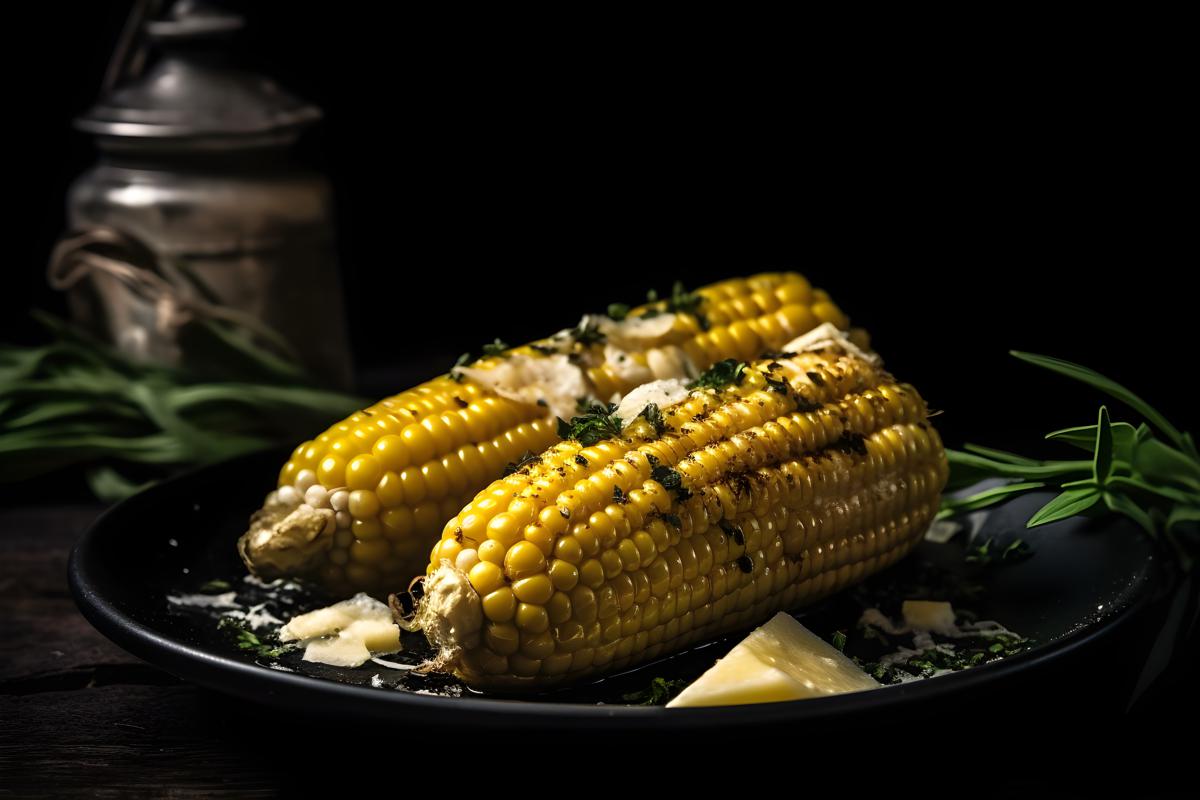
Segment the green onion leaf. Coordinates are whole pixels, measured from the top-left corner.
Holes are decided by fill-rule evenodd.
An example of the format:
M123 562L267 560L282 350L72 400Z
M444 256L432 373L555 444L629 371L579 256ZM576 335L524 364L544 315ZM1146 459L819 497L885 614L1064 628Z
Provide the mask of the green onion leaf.
M1161 431L1180 448L1190 452L1193 456L1197 455L1194 445L1160 413L1137 395L1120 384L1088 368L1062 359L1017 351L1010 351L1010 354L1019 359L1058 373L1096 388L1121 401L1136 411L1155 427Z
M1094 479L1098 485L1102 486L1111 475L1113 470L1113 438L1109 416L1107 409L1103 404L1100 408L1098 418L1093 470Z
M1102 493L1098 487L1091 486L1067 490L1054 498L1033 515L1027 523L1027 528L1032 528L1078 515L1094 506L1101 499Z

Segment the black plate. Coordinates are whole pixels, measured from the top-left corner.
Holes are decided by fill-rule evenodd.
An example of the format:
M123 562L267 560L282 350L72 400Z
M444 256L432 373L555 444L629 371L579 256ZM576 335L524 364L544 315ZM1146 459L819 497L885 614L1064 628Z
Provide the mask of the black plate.
M167 595L192 592L213 578L232 582L248 603L260 589L242 583L244 572L233 548L251 510L259 505L285 452L249 455L162 483L112 508L78 541L69 565L70 586L82 612L96 628L127 650L179 676L205 686L268 705L377 721L411 720L453 725L523 727L678 728L810 720L902 709L1004 682L1080 652L1136 614L1162 585L1162 571L1151 543L1124 520L1069 520L1026 532L1023 522L1049 495L1029 495L991 512L978 536L1005 542L1019 535L1034 546L1035 556L1019 563L979 568L964 561L965 533L946 544L922 543L913 555L868 582L867 599L910 596L912 585L941 584L923 593L963 602L981 617L996 620L1032 641L1026 651L960 672L867 692L794 702L699 709L668 709L624 704L622 698L658 677L693 679L741 637L737 636L583 687L526 698L488 697L465 691L451 680L424 680L369 664L354 671L311 666L292 653L268 665L237 649L228 631L217 631L215 613L181 610L168 602ZM846 592L800 615L820 636L853 629L861 606ZM289 614L328 600L299 590L284 597L276 611ZM416 660L415 639L405 639L407 651L396 660ZM852 640L850 652L869 644ZM384 686L370 685L378 673Z

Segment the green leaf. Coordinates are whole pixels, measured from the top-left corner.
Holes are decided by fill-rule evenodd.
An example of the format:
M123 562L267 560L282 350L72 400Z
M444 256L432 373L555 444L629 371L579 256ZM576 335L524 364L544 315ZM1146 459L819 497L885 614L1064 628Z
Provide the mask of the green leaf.
M1200 495L1194 495L1171 487L1152 484L1140 478L1128 476L1115 476L1109 481L1110 485L1130 488L1180 503L1189 504L1200 503Z
M1027 527L1032 528L1078 515L1094 506L1101 498L1102 492L1097 487L1081 487L1076 489L1068 489L1047 503L1027 521Z
M1048 478L1061 476L1090 474L1094 462L1085 460L1038 463L1031 465L1012 464L987 458L970 453L948 449L946 453L950 464L956 468L960 466L971 468L985 475L1018 478Z
M1156 533L1154 524L1149 513L1136 504L1133 500L1123 494L1107 491L1104 495L1104 500L1109 509L1129 517L1142 527L1152 538Z
M1042 482L1022 482L991 488L964 498L944 498L941 505L940 518L992 506L1016 494L1044 487L1046 484Z
M1103 485L1113 472L1113 438L1109 416L1107 408L1102 405L1099 411L1095 443L1093 473L1097 485Z
M1088 425L1055 431L1046 435L1047 440L1061 441L1094 454L1098 427L1097 425ZM1125 422L1117 422L1111 424L1115 460L1131 463L1138 440L1137 429Z
M1021 360L1058 373L1096 388L1121 401L1139 413L1152 425L1161 431L1180 448L1195 454L1195 447L1189 443L1184 434L1172 425L1164 416L1133 392L1116 382L1088 368L1062 359L1017 351L1010 351L1011 355Z
M1179 525L1188 522L1195 522L1200 523L1200 507L1181 505L1176 505L1172 509L1166 520L1165 527L1169 532Z
M1005 451L973 444L966 442L963 446L966 451L989 458L1007 463L1033 466L1040 465L1041 462L1016 454Z
M1161 441L1151 438L1139 444L1132 460L1133 469L1146 479L1177 484L1200 490L1200 464Z
M87 471L86 477L89 487L98 499L107 502L116 502L127 498L150 485L153 481L146 482L139 484L128 479L109 466L101 466Z

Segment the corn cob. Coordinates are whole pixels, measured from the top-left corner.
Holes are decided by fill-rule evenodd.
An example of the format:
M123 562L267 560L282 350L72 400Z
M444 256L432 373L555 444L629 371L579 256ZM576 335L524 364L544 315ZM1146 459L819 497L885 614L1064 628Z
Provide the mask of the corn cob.
M647 419L637 419L618 436L587 446L565 439L516 473L496 481L449 521L432 551L414 621L440 653L431 668L451 671L478 688L537 688L628 667L725 633L759 624L776 612L813 602L892 564L916 545L936 512L948 469L942 445L918 393L848 347L833 346L750 364L738 386L694 390L662 415L667 427L658 434Z
M525 452L539 452L558 440L554 417L545 407L508 398L473 380L451 373L376 403L297 447L279 474L278 485L239 542L239 551L250 570L264 577L294 576L315 579L336 593L394 588L400 579L420 571L444 521ZM621 370L604 357L604 342L570 342L572 362L584 365L585 393L605 401L644 381L686 367L702 370L725 358L749 359L780 345L824 322L845 329L849 322L827 295L796 273L774 273L724 281L698 290L686 311L661 300L630 311L630 320L675 311L669 330L643 348L629 353L632 370ZM474 374L498 367L513 355L537 359L563 343L562 335L476 361ZM865 343L865 334L856 330L857 341Z

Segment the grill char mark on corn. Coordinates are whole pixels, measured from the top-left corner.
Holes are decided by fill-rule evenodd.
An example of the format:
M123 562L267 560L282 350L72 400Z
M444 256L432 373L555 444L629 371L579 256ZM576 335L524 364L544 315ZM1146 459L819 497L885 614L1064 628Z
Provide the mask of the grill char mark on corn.
M267 499L268 521L281 518L303 502L335 512L321 535L280 550L262 534L245 536L238 546L249 568L265 577L292 576L314 578L335 593L388 590L424 568L425 556L444 522L526 451L540 452L558 440L554 423L543 408L506 399L481 386L443 376L383 400L333 426L314 439L300 444L279 473L278 490ZM697 317L679 313L674 328L654 349L677 347L701 370L724 358L750 359L828 321L844 329L849 322L824 292L796 273L771 273L721 282L698 290L709 329L702 331ZM585 370L598 398L633 389L605 362ZM530 345L509 352L537 355Z
M891 564L915 545L935 513L948 470L938 433L926 422L927 408L916 391L863 360L833 351L782 358L770 376L788 378L787 392L779 392L766 381L767 361L753 365L740 388L692 393L688 400L664 413L671 430L659 437L636 422L622 437L585 448L572 441L559 443L521 472L495 482L447 524L442 539L431 551L428 575L454 567L480 596L483 617L477 633L450 646L454 671L470 684L484 688L535 688L620 669L765 620L775 612L813 602ZM656 465L679 473L685 491L670 491L652 477ZM625 502L613 502L615 486Z

